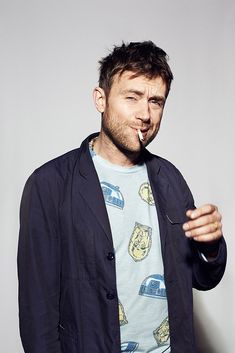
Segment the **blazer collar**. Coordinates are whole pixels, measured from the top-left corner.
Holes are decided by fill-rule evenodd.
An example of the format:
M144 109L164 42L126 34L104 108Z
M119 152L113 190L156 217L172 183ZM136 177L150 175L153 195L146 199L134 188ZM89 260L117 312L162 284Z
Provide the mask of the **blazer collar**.
M86 138L81 145L80 150L80 156L78 160L76 165L74 182L75 190L80 193L80 194L90 209L104 231L109 240L112 241L111 229L103 195L98 176L95 169L89 149L89 141L98 135L98 133L94 133Z
M161 171L161 164L158 157L152 154L148 151L145 149L143 153L144 155L144 160L146 164L149 178L155 201L156 205L157 203L163 212L165 212L167 208L167 199L169 189L169 185L168 181L165 176Z
M157 211L161 242L163 258L164 258L165 248L167 233L166 217L167 211L167 204L169 192L169 184L163 172L161 172L161 165L158 157L145 150L145 156L144 156L147 168L149 179L155 202L156 209Z
M111 229L103 195L98 176L95 169L89 149L89 141L98 135L98 133L94 133L86 138L81 145L80 150L80 157L76 166L75 175L79 174L80 178L75 177L74 184L75 182L75 188L80 193L84 200L86 202L104 231L109 240L112 241ZM167 203L167 197L169 185L161 172L161 166L158 158L145 149L143 152L143 158L146 164L149 178L154 197L158 215L162 245L164 248L165 240L165 228L164 221L166 213Z

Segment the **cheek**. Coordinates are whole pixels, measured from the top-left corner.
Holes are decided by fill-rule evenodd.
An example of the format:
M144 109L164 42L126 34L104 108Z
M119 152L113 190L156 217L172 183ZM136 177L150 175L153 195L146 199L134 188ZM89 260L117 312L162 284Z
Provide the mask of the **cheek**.
M158 118L153 119L151 123L152 127L151 125L151 130L150 137L151 141L154 139L157 134L159 130L161 121L161 117L158 116Z
M136 107L132 106L129 102L128 104L125 100L119 100L112 103L109 107L112 112L121 117L127 117L134 114Z
M153 117L152 121L154 128L158 128L160 124L162 117L162 113L155 113L152 115Z
M124 105L126 104L121 104L123 105L118 105L115 111L115 115L121 120L124 121L128 121L134 114L131 109L126 106Z
M122 128L122 126L124 126L128 125L128 122L130 122L132 118L131 118L133 114L131 114L129 110L124 107L118 107L115 109L109 110L106 115L106 118L108 122L108 124L114 126L114 125L120 128Z

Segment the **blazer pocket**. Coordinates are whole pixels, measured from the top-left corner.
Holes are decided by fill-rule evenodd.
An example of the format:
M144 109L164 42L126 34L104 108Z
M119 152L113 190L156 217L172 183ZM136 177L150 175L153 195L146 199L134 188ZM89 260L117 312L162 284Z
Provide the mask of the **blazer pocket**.
M181 209L175 209L167 210L166 215L166 217L169 223L173 225L180 224L184 224L188 219L186 215L186 210L179 208Z
M62 325L60 323L59 328L59 337L61 345L62 351L64 353L80 353L81 351L80 343L78 338L78 334L73 334Z
M185 265L185 263L190 264L191 262L191 248L190 246L191 240L186 237L184 233L183 226L184 223L187 222L188 218L186 215L186 210L182 209L184 208L180 208L176 210L173 210L173 209L166 213L166 217L168 224L169 239L171 239L171 246L173 247L174 251L174 255L177 262L179 264L181 263Z
M60 337L70 338L72 340L76 342L78 342L78 338L77 335L76 335L66 328L63 326L65 325L59 324L59 333Z
M183 209L185 208L178 207L180 208L167 210L166 215L167 222L168 226L168 233L171 238L170 239L175 243L173 244L178 244L183 251L185 251L185 247L187 247L188 239L184 234L183 225L188 219L186 215L186 210Z

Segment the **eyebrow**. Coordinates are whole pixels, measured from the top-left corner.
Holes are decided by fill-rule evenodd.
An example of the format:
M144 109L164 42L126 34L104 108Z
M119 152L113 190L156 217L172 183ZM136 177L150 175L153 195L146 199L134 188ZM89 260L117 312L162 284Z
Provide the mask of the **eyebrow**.
M122 95L129 94L131 93L136 95L140 97L142 97L144 94L144 92L134 89L128 89L121 91L121 93ZM148 98L151 100L155 100L165 102L166 98L164 96L154 95Z
M134 89L128 89L121 91L121 94L125 95L126 94L131 93L135 94L139 96L143 96L144 94L144 92Z

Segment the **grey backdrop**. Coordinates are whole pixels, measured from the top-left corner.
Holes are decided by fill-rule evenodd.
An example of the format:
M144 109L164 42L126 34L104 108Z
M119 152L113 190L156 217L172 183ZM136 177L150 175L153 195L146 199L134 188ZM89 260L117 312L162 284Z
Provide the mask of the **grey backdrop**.
M97 83L97 60L108 53L108 49L122 41L135 41L151 39L168 52L175 78L167 104L160 133L149 149L169 159L179 167L193 191L197 206L207 202L217 203L223 214L225 234L229 249L228 267L225 277L217 288L207 293L195 293L195 320L200 352L213 353L233 353L235 321L234 308L234 275L235 261L233 256L234 246L234 175L234 128L235 94L234 84L235 72L234 58L235 50L235 2L227 0L174 0L123 1L39 0L0 0L0 38L1 42L0 69L0 118L1 190L0 218L1 230L0 266L1 274L0 305L0 351L6 353L22 353L18 330L16 259L18 230L18 209L23 186L29 174L42 163L77 146L86 135L99 129L100 118L93 106L91 95L92 89Z

